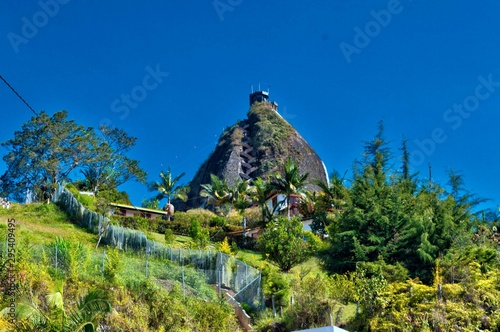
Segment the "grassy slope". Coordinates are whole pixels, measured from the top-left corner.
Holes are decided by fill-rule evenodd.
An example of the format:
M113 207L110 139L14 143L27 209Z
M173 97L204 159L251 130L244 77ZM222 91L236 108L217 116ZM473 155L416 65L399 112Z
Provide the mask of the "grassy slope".
M0 209L0 227L7 227L7 220L13 218L16 220L16 232L21 235L30 237L30 243L34 245L47 244L54 241L58 236L67 239L80 241L82 244L95 246L97 242L97 236L78 226L68 221L67 215L55 205L49 204L35 203L37 204L25 205L13 204L10 209ZM165 244L164 235L152 232L148 232L147 236L159 243ZM178 235L176 238L173 246L182 245L190 241L190 237Z
M69 222L66 214L55 205L40 204L22 205L14 204L10 209L0 209L0 247L4 247L7 231L7 224L9 219L16 219L15 226L16 242L22 247L27 243L30 248L30 253L35 254L29 260L43 265L42 270L47 271L54 268L47 260L42 263L43 251L47 254L48 245L52 243L59 237L74 243L79 242L86 248L90 254L89 261L85 268L81 267L78 277L78 284L84 288L91 284L100 283L102 279L101 267L103 260L104 248L94 249L97 242L97 236ZM185 292L185 303L181 310L208 300L211 305L217 306L216 293L211 286L206 284L203 277L193 270L188 268L184 269L168 262L153 259L149 259L148 265L149 279L164 289L169 295L177 280L177 285L181 284L182 276L186 275ZM118 252L120 266L117 270L116 281L118 285L129 285L140 284L147 279L145 275L146 270L145 257L132 253ZM118 299L116 305L119 312L123 316L123 306L134 306L138 305L127 294L128 298L124 303ZM159 242L164 243L163 234L147 234ZM175 240L179 244L189 241L189 237L181 236ZM206 321L208 316L198 317L202 322ZM141 297L141 292L132 296ZM52 282L44 279L49 286ZM208 330L218 330L215 327ZM146 317L144 312L142 318ZM69 283L67 287L72 287ZM35 274L32 278L36 278Z
M12 218L16 219L16 233L23 237L28 237L31 245L46 245L53 242L58 237L78 241L93 248L97 242L97 236L67 221L67 215L55 205L35 204L27 206L14 204L10 210L0 209L0 238L5 238L7 224L7 220ZM144 277L144 260L132 254L120 254L125 269L118 274L120 279L138 280ZM317 258L313 257L307 261L295 267L287 274L290 278L305 273L315 275L324 273ZM239 250L235 257L261 270L268 263L261 253L248 250ZM350 305L343 309L342 321L347 321L354 315L355 305ZM164 243L164 236L158 233L148 232L148 237L160 243ZM182 246L191 240L188 236L177 236L175 245ZM157 263L150 262L151 274L162 269L161 263ZM101 254L101 250L96 250L96 256ZM93 261L98 261L98 257L94 257Z
M0 209L0 225L7 226L8 219L14 218L16 221L16 230L17 234L29 237L31 244L35 245L46 244L55 240L58 236L63 238L72 239L76 239L84 244L96 246L97 240L97 236L67 221L68 219L67 215L56 206L52 204L34 204L26 206L24 205L13 204L10 209Z

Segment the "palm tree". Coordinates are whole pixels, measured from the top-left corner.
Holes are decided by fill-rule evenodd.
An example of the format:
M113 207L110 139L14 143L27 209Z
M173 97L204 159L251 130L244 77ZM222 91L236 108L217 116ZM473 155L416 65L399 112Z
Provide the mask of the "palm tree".
M298 163L290 158L288 158L284 165L283 174L278 173L272 178L271 183L271 187L275 190L285 195L286 196L287 210L287 215L290 220L290 205L291 195L296 194L302 194L305 188L306 183L309 173L301 174L300 175Z
M258 177L253 180L252 192L253 194L253 200L260 206L262 215L262 221L265 225L272 218L272 214L267 205L267 197L271 194L272 190L270 183L265 181L262 178Z
M243 233L244 239L244 243L246 243L246 225L245 212L247 208L251 206L252 202L249 195L251 187L248 180L243 181L239 181L230 189L231 195L231 205L237 210L239 214L242 218L243 227L244 235Z
M251 189L249 181L245 180L246 181L239 181L229 190L231 194L231 203L233 207L237 210L239 214L243 216L246 209L252 204L251 200L249 196L250 190Z
M329 183L319 180L314 181L314 184L320 188L321 192L319 197L319 209L326 211L337 211L342 210L342 208L345 204L345 199L347 195L347 190L344 184L344 180L345 174L341 179L337 172L334 172L331 179Z
M168 221L173 213L173 206L171 203L171 198L179 199L183 201L187 201L187 194L189 190L189 186L178 186L177 183L185 174L184 172L173 178L170 167L166 172L160 172L160 181L150 184L150 190L153 191L155 190L159 192L156 198L159 201L166 198L167 202L164 209L168 212Z
M221 206L226 205L230 203L233 195L225 181L220 179L215 175L211 174L211 184L202 184L201 187L202 189L200 193L201 196L208 198L208 204L211 204L215 206Z

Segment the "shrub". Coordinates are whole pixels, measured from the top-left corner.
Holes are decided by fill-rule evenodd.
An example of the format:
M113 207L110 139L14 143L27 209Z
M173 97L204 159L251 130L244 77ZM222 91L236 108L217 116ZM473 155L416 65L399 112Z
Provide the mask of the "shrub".
M167 229L166 228L164 237L165 241L166 244L170 244L174 242L175 240L175 235L172 229Z
M214 216L210 221L210 222L209 226L212 227L219 226L217 227L222 227L226 225L226 219L224 217L218 216Z
M199 221L201 226L205 227L209 227L210 221L216 216L213 212L203 209L199 208L197 209L193 209L186 212L176 212L174 216L174 220L178 222L182 222L186 223L191 224L195 219Z
M195 219L192 223L191 227L189 229L189 235L198 246L199 247L203 248L207 246L209 242L209 233L207 229L202 228L199 221Z
M131 217L129 216L112 216L112 222L126 228L134 229L144 231L150 231L155 232L157 231L160 220L159 218L149 219L138 216Z
M217 247L218 251L219 251L226 254L232 254L231 247L229 244L228 239L226 236L223 241L217 244Z

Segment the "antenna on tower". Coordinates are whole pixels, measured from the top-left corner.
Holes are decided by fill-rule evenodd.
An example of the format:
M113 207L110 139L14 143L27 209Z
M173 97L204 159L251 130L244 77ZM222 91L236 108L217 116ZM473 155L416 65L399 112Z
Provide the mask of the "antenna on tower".
M252 83L251 88L251 93L253 93L254 92L253 85Z
M270 92L270 87L272 86L268 85L268 90L267 91L269 95Z
M261 91L260 83L260 81L258 85L259 89L258 91Z

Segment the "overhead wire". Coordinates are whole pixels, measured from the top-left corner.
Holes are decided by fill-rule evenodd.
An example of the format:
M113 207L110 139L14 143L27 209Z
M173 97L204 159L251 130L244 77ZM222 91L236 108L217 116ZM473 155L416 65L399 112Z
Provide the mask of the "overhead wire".
M70 168L66 173L63 178L67 177L72 170L77 166L78 162L77 158L78 154L78 152L71 145L66 142L67 138L61 138L58 133L52 130L51 126L47 123L45 123L45 124L50 132L57 137L61 141L61 145L66 145L66 147L70 149L74 154L74 162ZM34 109L8 81L1 75L0 74L0 78L17 97L27 106L30 111L38 117L40 117L39 113L37 113Z

